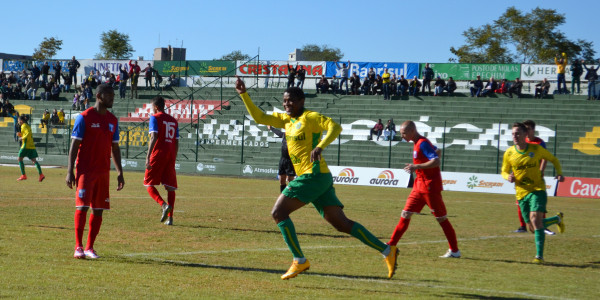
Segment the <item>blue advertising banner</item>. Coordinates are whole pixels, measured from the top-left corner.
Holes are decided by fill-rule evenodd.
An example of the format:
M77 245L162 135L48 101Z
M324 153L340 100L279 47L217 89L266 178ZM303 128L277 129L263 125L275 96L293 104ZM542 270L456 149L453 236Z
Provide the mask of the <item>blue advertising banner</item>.
M399 63L377 62L350 62L350 71L349 75L350 77L354 71L362 78L366 77L370 68L374 68L375 73L381 75L386 67L390 74L396 74L397 76L404 75L405 78L409 79L419 75L419 63ZM341 73L341 69L337 69L336 62L328 61L326 65L326 71L325 76L329 78L333 76L340 77ZM340 68L344 62L339 62Z
M13 60L3 60L2 65L2 70L5 72L15 72L15 73L19 72L33 68L33 64L37 65L40 69L44 64L44 62L48 62L50 68L49 72L54 74L54 70L53 65L58 61L47 60L49 61L35 61ZM68 60L62 60L57 62L59 62L61 66L63 71L66 71L67 69Z

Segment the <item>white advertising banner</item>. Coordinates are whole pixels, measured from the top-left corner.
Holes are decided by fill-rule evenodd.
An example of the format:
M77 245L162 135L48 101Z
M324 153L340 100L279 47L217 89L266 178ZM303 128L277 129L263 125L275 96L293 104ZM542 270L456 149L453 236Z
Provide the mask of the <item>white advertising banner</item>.
M557 65L525 64L521 64L521 80L530 81L540 81L546 78L550 81L557 81ZM567 64L565 74L566 81L572 81L571 72L571 64ZM585 81L585 76L588 72L584 69L582 74L580 78L581 81ZM594 65L593 64L594 68L598 68L598 65ZM593 65L585 65L589 68Z
M328 166L331 172L333 177L334 184L369 186L394 187L398 187L405 188L409 186L410 175L402 169L370 168L360 167Z
M126 70L130 70L128 64L129 60L98 60L82 59L77 61L79 61L81 65L77 73L81 75L89 75L90 71L94 72L99 71L103 75L108 71L115 74L119 74L120 67L124 65ZM142 70L146 67L149 62L153 66L153 60L143 60L138 62L138 64ZM139 75L143 77L143 74ZM135 61L133 59L132 63Z
M451 172L442 172L443 188L447 191L477 192L486 193L511 194L515 194L515 189L514 184L507 181L498 174L467 173ZM546 189L549 196L554 196L556 191L557 181L552 177L544 177L546 184Z

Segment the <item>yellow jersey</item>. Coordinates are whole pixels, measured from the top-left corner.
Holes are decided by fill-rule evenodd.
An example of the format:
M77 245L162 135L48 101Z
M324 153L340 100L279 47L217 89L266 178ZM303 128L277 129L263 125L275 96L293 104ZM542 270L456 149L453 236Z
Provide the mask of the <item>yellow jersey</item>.
M390 81L390 73L383 73L382 77L382 81L384 84L389 83L390 83L391 79Z
M247 92L240 95L248 111L255 121L257 123L268 125L279 128L285 128L285 137L287 142L288 150L291 159L297 176L307 174L330 173L327 165L324 159L317 161L311 162L311 153L317 146L323 149L336 139L342 131L341 126L328 117L316 112L310 111L305 109L299 117L293 118L285 113L279 113L275 112L271 115L267 115L254 104ZM322 140L323 131L328 131Z
M21 130L22 144L21 148L24 149L36 149L34 141L32 135L31 127L27 123L23 123L21 126Z
M527 144L527 146L523 151L519 151L516 146L511 147L504 153L501 176L508 181L508 176L513 173L515 178L516 199L521 200L528 194L535 191L545 191L546 187L544 179L540 170L540 161L544 159L553 163L558 175L562 175L562 169L559 160L540 145L534 144Z

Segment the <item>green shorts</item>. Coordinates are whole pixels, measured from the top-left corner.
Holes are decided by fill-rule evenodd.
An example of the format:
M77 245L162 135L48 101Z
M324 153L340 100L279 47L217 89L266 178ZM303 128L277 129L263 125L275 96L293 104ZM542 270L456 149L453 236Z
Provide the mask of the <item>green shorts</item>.
M286 196L291 198L295 198L305 203L312 203L313 205L322 216L324 215L323 207L330 206L335 206L344 207L336 195L333 186L333 181L331 173L321 173L317 174L304 174L291 181L282 193Z
M36 149L29 149L21 148L19 152L19 158L27 157L30 159L34 159L38 157L38 153L37 153Z
M522 215L526 223L530 223L530 212L541 212L546 213L547 198L547 194L545 190L541 191L535 191L528 194L522 199L518 202L521 209Z

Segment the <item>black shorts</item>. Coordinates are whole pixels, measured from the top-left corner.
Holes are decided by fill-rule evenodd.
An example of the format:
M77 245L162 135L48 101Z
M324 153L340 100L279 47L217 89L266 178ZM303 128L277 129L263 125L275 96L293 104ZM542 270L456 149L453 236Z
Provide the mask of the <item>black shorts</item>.
M283 157L281 157L279 164L279 168L278 175L296 176L296 174L292 163L291 160Z

